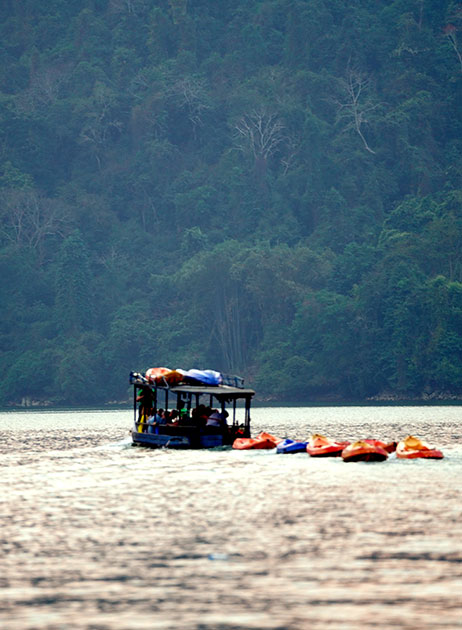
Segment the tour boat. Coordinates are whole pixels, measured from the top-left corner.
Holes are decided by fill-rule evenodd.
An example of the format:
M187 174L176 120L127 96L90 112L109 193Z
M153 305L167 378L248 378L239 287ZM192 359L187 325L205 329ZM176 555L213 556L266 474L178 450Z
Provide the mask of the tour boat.
M357 441L347 446L343 449L341 454L343 461L348 462L367 461L365 462L376 461L383 461L387 459L389 454L386 448L386 444L377 440L360 440L362 441Z
M398 458L403 459L427 458L430 459L441 459L444 457L441 451L430 446L425 442L414 436L409 436L399 442L396 448L396 454Z
M282 454L302 452L306 452L307 442L297 441L288 438L278 443L276 449L278 454Z
M242 450L261 449L274 449L282 440L270 434L265 432L260 432L255 438L245 437L240 437L235 439L232 445L234 449Z
M243 378L236 376L227 376L211 370L170 370L166 368L150 368L145 375L135 372L130 373L130 382L133 386L134 425L131 432L133 445L155 448L163 447L179 449L202 448L211 448L223 446L231 446L237 437L250 438L250 413L251 401L255 393L252 389L245 388ZM221 426L205 426L205 421L199 423L192 417L195 410L203 406L216 410L215 415L223 420ZM173 423L163 424L159 422L151 423L151 419L161 408L165 410L176 409L179 418Z
M317 457L340 456L344 448L350 444L348 441L338 442L319 434L314 434L307 443L306 450L310 456Z

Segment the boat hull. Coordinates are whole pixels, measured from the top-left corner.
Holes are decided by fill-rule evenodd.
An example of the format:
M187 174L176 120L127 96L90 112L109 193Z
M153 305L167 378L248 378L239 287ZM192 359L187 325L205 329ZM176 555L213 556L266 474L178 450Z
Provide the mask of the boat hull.
M349 462L358 462L362 461L367 462L378 462L385 461L388 456L380 453L374 452L375 453L370 452L366 453L360 453L347 457L343 457L343 461L348 463Z
M190 449L203 449L220 447L224 445L224 440L222 435L216 434L188 435L182 435L141 433L132 431L132 441L134 445L152 448Z
M386 445L377 441L369 440L371 441L359 441L348 446L342 451L342 458L344 462L356 462L361 461L370 462L385 461L388 457L388 453L384 448Z
M390 454L396 451L397 443L398 442L391 442L387 443L379 440L367 439L363 441L365 442L372 445L381 447L382 448L389 454Z
M428 459L443 459L444 457L443 453L436 449L431 449L423 451L419 450L412 451L408 450L400 450L397 448L396 452L396 456L401 459L415 459L419 458Z
M333 446L318 448L311 448L307 446L306 450L311 457L336 457L341 456L344 446Z
M301 452L306 452L307 442L293 441L295 440L287 439L278 444L276 448L278 454L285 454Z
M308 443L306 450L311 457L337 457L341 456L343 449L350 443L346 442L341 443L332 443L325 445L320 446L312 445Z
M265 450L273 449L282 441L281 439L264 432L262 432L254 438L238 438L233 442L232 447L238 450Z

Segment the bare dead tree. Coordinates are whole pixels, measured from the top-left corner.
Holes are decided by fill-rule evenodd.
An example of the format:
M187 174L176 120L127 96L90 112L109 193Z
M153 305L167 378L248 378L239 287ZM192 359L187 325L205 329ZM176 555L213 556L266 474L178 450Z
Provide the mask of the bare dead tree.
M100 85L96 92L94 99L94 110L87 115L87 121L80 133L80 141L89 145L100 170L102 165L101 156L107 144L111 134L114 130L119 131L122 127L122 123L114 119L112 113L113 99L112 95L106 88L106 86Z
M61 85L68 79L70 71L68 67L58 67L50 66L48 67L39 69L32 77L29 87L20 93L15 100L18 111L23 112L27 112L44 109L58 100L60 95Z
M153 83L152 76L152 72L150 68L142 68L133 78L130 83L129 88L129 92L135 99L139 100L143 100L148 90L152 88Z
M173 21L176 24L180 23L184 19L187 14L187 10L188 0L169 0L170 9Z
M370 79L358 71L352 69L348 69L346 79L340 80L340 84L345 97L343 102L336 100L338 106L337 121L346 121L344 132L352 130L359 135L365 149L375 155L375 151L371 149L363 133L363 127L368 121L368 114L377 108L379 104L373 104L367 94L370 84Z
M127 13L135 16L145 11L147 6L145 0L110 0L108 10L113 13Z
M242 310L240 302L238 290L234 287L223 287L222 286L214 306L214 310L213 325L210 330L210 338L216 342L225 361L225 363L231 369L240 369L245 364L247 344L245 342L245 332L242 317Z
M261 108L243 116L234 124L234 138L236 146L239 150L246 154L251 154L256 162L267 162L270 157L274 155L278 147L284 139L284 126L280 118L274 113L267 111L266 108Z
M281 163L283 167L283 175L286 175L291 168L295 161L300 149L300 140L292 135L288 135L286 139L286 151L281 159Z
M44 197L34 190L12 189L3 192L0 197L0 233L5 240L19 247L29 247L38 252L39 261L42 261L45 241L52 236L65 236L70 220L68 210L63 204L55 200Z
M171 94L179 106L187 112L187 116L193 127L194 132L199 127L203 126L203 118L206 111L211 109L209 102L205 81L201 78L196 76L186 76L174 82L170 90Z
M453 24L448 24L444 30L444 35L450 43L455 52L459 62L460 68L461 73L462 71L462 56L457 40L457 27ZM462 15L462 10L461 13Z

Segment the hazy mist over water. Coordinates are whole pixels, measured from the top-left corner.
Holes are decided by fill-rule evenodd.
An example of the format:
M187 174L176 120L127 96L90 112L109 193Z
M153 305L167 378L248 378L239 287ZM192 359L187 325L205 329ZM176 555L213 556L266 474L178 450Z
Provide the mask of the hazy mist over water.
M152 450L132 447L129 432L133 420L132 411L37 411L0 413L0 494L2 521L0 555L0 628L7 630L239 630L358 629L395 628L416 630L462 628L462 407L458 406L384 407L263 407L252 410L252 434L265 430L281 437L307 438L313 431L348 440L371 437L387 440L403 438L411 432L444 450L443 461L401 461L392 456L385 463L345 463L340 459L313 459L306 454L278 455L273 451L244 452L229 450L193 451Z

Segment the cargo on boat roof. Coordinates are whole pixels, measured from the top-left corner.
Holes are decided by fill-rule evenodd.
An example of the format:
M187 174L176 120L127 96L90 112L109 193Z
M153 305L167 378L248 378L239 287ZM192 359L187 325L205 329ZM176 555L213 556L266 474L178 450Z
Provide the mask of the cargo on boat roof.
M130 373L130 381L134 388L134 423L132 438L134 444L153 447L167 446L171 448L207 448L232 444L236 437L250 437L250 410L251 400L255 393L253 389L245 388L242 377L225 375L211 370L189 370L161 368L150 368L144 375L134 372ZM239 401L243 401L243 408L239 408ZM228 412L227 405L231 407Z

